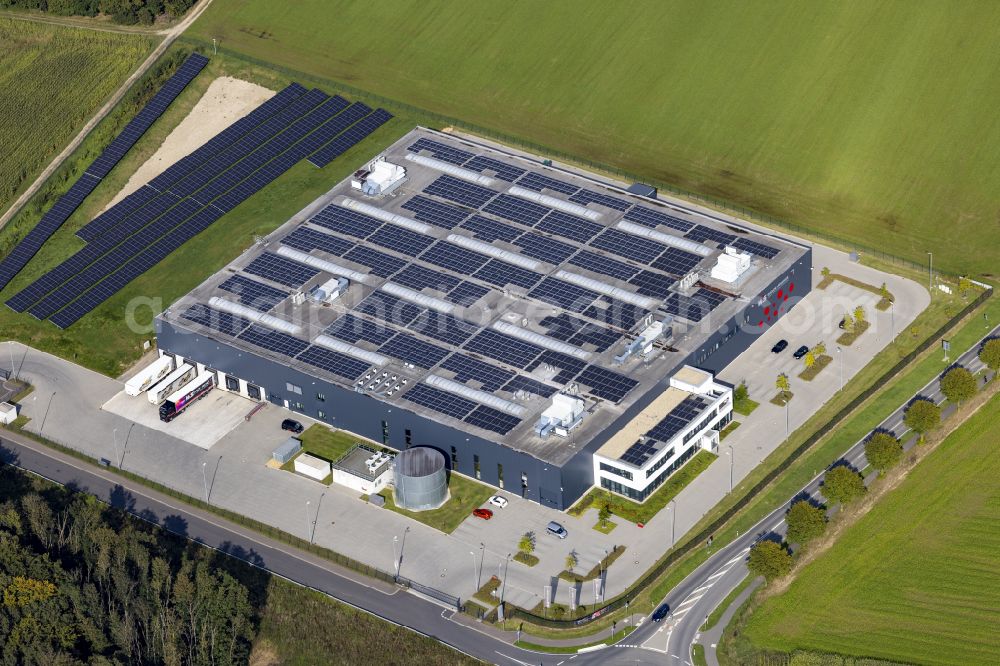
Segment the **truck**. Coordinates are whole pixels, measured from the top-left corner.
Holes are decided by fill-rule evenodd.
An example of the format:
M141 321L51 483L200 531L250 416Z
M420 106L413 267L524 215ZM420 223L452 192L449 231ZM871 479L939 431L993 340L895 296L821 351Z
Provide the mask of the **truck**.
M169 356L161 356L126 382L124 389L126 394L130 396L137 396L157 383L173 370L173 359Z
M151 404L158 405L179 388L194 378L196 372L194 367L186 363L182 363L178 368L168 375L157 384L148 390L147 396Z
M161 421L170 422L192 404L209 393L215 386L215 374L204 372L169 396L159 407L159 416Z

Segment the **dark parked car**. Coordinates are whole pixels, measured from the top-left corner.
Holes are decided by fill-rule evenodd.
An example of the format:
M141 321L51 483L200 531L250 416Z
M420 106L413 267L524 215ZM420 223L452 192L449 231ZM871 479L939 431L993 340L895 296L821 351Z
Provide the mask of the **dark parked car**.
M788 345L788 340L782 339L777 342L772 348L772 353L776 354L780 353L786 349Z
M659 622L666 618L670 613L670 608L668 604L663 604L657 608L651 616L651 620L654 622Z
M289 431L297 434L302 432L304 429L303 425L299 422L292 419L286 419L282 421L281 426L282 430Z
M840 329L846 329L846 317L845 317L840 320L840 321L838 325Z
M801 359L809 352L809 348L806 346L801 346L795 351L793 355L795 359Z

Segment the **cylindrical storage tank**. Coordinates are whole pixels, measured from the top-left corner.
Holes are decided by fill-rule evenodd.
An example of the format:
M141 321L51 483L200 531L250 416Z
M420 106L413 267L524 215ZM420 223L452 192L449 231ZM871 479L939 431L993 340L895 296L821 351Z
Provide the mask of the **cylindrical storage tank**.
M418 511L439 508L448 498L447 474L445 457L438 451L428 447L413 447L398 454L394 461L394 492L395 502L398 507L413 511Z

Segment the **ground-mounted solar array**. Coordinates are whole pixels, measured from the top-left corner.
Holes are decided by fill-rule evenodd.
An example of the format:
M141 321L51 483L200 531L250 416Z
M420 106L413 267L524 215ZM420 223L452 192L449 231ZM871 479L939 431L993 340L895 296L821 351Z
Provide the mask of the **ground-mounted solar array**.
M558 441L538 438L533 428L555 392L581 396L589 406L582 438L592 437L655 386L709 333L739 311L738 293L727 293L710 279L710 271L728 236L737 236L754 255L756 286L801 256L803 248L666 207L582 177L429 130L416 129L378 156L406 168L406 181L389 195L367 196L343 181L310 206L308 215L290 222L162 315L170 324L214 330L214 336L392 404L486 437L511 437L549 460L570 455ZM264 341L258 324L244 326L234 336L183 314L215 297L239 303L250 297L231 291L234 274L268 285L280 293L309 290L338 276L349 279L348 291L322 304L285 297L266 313L302 330ZM688 335L665 345L647 360L614 361L650 321L665 320ZM681 288L680 279L695 273L692 286ZM259 310L272 301L265 297L255 307Z
M151 182L119 201L77 232L87 245L6 301L8 306L66 329L202 231L305 158L321 168L392 118L389 113L293 83L155 177ZM205 63L191 58L150 103L129 125L79 181L106 173L169 103L159 97L166 90L172 99ZM318 272L270 252L260 257L246 272L290 288L298 287ZM301 251L319 250L333 254L349 252L355 245L308 228L302 228L286 244ZM422 251L427 240L393 228L373 242L395 249ZM274 293L268 299L237 293L238 301L263 310L277 303ZM345 211L336 219L317 218L313 224L341 230L352 221ZM376 256L372 265L385 264ZM184 74L185 81L173 82Z

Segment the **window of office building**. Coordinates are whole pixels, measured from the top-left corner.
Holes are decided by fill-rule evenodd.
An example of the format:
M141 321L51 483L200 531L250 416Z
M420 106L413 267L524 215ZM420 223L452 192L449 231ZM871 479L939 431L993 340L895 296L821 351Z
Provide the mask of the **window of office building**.
M601 461L600 465L600 469L632 481L633 475L631 471L626 470L615 467Z
M302 395L302 388L289 382L286 382L286 390L297 395Z
M499 463L497 465L498 485L501 489L504 488L503 473L503 465Z
M321 402L325 402L325 394L321 393L317 393L316 395L316 399Z
M474 469L476 479L481 479L480 459L478 454L474 454Z

